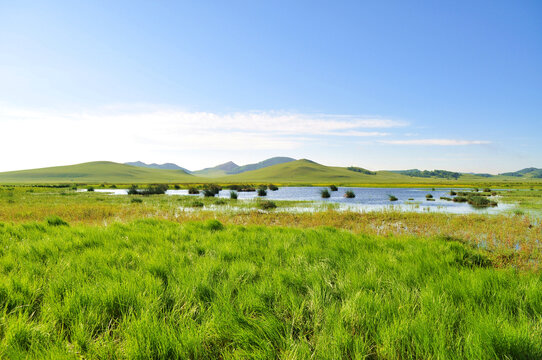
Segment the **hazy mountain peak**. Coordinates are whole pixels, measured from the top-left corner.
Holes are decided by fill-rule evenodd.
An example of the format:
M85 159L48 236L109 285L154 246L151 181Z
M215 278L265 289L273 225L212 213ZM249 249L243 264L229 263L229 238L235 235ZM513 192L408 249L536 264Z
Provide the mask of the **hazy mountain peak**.
M135 161L137 162L127 162L123 164L128 165L139 167L151 168L155 169L174 170L181 170L187 173L191 173L190 171L177 165L173 163L169 163L159 164L155 163L147 164L143 162L139 161Z

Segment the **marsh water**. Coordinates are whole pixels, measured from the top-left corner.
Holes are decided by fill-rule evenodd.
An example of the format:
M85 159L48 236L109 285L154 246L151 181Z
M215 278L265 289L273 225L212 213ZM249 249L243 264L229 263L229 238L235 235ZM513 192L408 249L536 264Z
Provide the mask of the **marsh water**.
M363 211L374 211L391 209L403 211L433 211L462 214L473 213L495 213L512 208L513 205L499 203L498 207L478 209L466 203L458 203L441 199L439 197L450 197L450 189L404 188L381 188L339 187L338 191L330 191L330 198L322 199L320 191L325 187L282 187L275 191L267 190L267 195L263 198L272 200L309 201L314 202L313 206L300 205L292 207L291 211L299 211L299 209L323 208L327 204L332 205L334 209L340 210ZM94 191L108 193L115 195L127 195L127 189L97 189ZM258 198L257 192L238 192L238 199L245 200ZM204 195L189 195L187 190L169 190L165 193L172 196L181 195L199 197ZM218 197L225 198L230 198L230 190L226 189L219 192ZM348 189L354 192L356 198L345 198L344 194ZM427 201L426 195L430 193L435 201ZM388 199L391 194L399 200L392 202Z

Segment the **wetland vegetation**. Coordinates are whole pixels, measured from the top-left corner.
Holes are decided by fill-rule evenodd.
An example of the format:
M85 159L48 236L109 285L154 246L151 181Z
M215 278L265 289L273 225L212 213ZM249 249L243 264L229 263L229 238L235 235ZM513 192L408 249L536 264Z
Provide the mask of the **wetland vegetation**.
M304 212L282 212L291 206L310 207L309 203L299 201L239 200L221 197L152 195L144 196L113 196L98 192L79 192L67 187L46 187L0 186L0 270L4 274L0 283L1 320L0 357L101 358L230 358L234 357L299 358L538 358L542 355L542 293L540 253L542 191L534 189L499 192L499 201L520 204L512 211L494 215L476 214L415 213L390 210L374 212L337 211L333 206ZM211 185L205 190L216 191Z

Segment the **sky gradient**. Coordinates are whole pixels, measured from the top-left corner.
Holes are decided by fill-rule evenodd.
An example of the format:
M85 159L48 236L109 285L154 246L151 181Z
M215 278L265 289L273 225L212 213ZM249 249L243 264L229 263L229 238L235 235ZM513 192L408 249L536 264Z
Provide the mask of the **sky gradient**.
M241 165L274 156L308 158L327 165L359 166L371 169L444 169L456 171L498 173L533 166L542 168L542 1L378 1L201 1L197 2L103 1L81 2L59 1L0 1L0 171L78 163L95 160L169 162L194 170L232 160Z

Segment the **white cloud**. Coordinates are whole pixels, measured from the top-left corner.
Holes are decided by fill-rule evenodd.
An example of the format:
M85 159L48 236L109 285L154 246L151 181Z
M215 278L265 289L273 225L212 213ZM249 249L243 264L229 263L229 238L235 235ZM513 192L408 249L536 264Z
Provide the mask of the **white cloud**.
M374 137L387 136L386 132L364 130L407 126L405 122L375 117L363 117L359 116L276 112L240 112L225 114L206 112L194 112L163 106L119 106L76 112L63 112L48 110L32 110L8 107L0 105L0 128L3 134L0 149L1 154L14 154L3 159L0 170L27 168L31 166L46 166L104 159L133 160L147 158L173 158L175 153L212 150L223 151L257 151L290 152L327 136Z
M379 142L387 144L400 145L425 145L448 146L458 146L475 145L490 144L490 141L480 140L468 140L446 139L418 139L414 140L380 140Z

